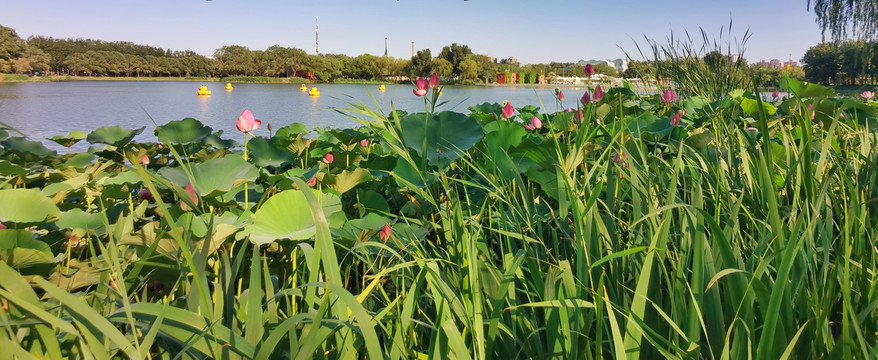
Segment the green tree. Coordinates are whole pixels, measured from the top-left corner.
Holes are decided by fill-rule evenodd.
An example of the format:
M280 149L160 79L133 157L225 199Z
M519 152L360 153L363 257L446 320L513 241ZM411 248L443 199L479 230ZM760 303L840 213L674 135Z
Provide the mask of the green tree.
M808 0L807 5L810 10L813 1L813 9L817 16L817 23L821 28L824 41L828 30L831 39L838 41L846 39L850 35L855 38L874 39L878 38L878 0Z
M0 25L0 59L7 60L12 60L21 57L26 48L26 44L17 34L13 29Z
M466 45L460 45L453 43L449 46L445 46L437 57L438 58L448 61L452 66L452 72L454 76L459 76L461 72L460 63L473 54L470 48Z
M439 76L443 78L450 78L453 74L453 67L452 63L443 58L436 58L432 63L431 72L435 73Z
M476 61L474 56L469 56L463 61L459 64L460 72L460 80L477 80L482 70L481 66Z
M422 50L418 50L415 56L411 58L411 63L410 61L409 67L406 71L408 75L413 77L422 76L429 76L432 66L433 59L429 48Z
M831 43L822 43L809 48L806 52L803 57L805 77L806 80L818 83L828 84L837 81L837 75L839 71L839 64L836 62L839 57L839 51L837 46Z

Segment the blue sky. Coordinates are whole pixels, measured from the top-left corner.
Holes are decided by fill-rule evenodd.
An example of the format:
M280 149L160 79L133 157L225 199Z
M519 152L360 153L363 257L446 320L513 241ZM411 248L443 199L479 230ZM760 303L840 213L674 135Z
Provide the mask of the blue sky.
M242 45L256 51L272 45L301 48L310 54L315 52L315 17L319 17L321 53L364 54L383 55L386 36L390 56L409 58L413 41L416 50L428 48L436 55L442 47L454 43L468 45L475 53L501 57L515 56L523 63L546 63L550 61L576 61L580 59L610 59L623 57L625 51L639 60L635 42L646 47L645 36L666 45L669 33L682 38L687 31L700 42L700 28L713 38L719 38L721 28L726 30L720 42L740 40L746 30L752 35L745 45L743 56L751 62L775 58L799 60L808 48L822 41L813 11L806 8L807 0L680 1L676 0L566 1L482 0L212 0L149 0L136 2L113 0L3 0L0 24L15 29L21 37L41 35L59 38L88 38L112 41L126 41L175 50L190 50L207 55L223 45ZM730 19L733 23L731 36L727 32Z

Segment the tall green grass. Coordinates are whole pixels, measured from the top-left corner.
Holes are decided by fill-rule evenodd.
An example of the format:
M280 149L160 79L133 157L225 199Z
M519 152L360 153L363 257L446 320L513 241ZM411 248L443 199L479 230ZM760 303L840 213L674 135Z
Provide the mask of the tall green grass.
M133 143L103 153L80 172L67 169L37 182L6 176L1 187L39 187L47 182L65 182L69 196L80 193L107 232L90 232L67 265L97 280L84 287L70 287L75 275L58 263L51 276L0 261L1 344L15 358L335 358L444 359L551 358L591 359L618 358L740 359L873 358L878 354L878 252L874 246L878 235L878 134L863 120L836 106L812 119L807 104L843 103L843 99L795 98L781 106L787 113L748 112L737 100L711 98L692 116L690 128L659 137L641 121L644 105L655 99L638 99L621 91L608 94L604 103L585 105L580 121L570 113L537 113L548 127L530 134L517 123L493 117L500 105L476 106L469 115L486 134L468 150L445 148L458 156L447 166L433 166L418 149L428 149L427 144L412 144L405 116L419 116L357 103L344 111L364 124L361 129L323 133L301 152L296 147L302 136L284 135L277 139L299 169L261 165L246 207L239 180L228 197L191 196L160 167L179 167L189 183L206 187L197 163L240 152L169 142L160 155L166 165L141 166L137 160L151 145ZM306 239L251 243L244 230L275 195L301 191L304 206L288 214L290 220L306 212L313 232ZM120 200L121 213L95 192L111 181L100 174L124 170L157 197L154 203ZM375 175L349 191L338 191L341 168L313 191L306 182L312 173L330 168L319 162L326 148L345 158L344 172L361 166ZM336 196L356 239L334 224L332 196ZM4 142L4 163L26 163L29 156ZM54 235L64 228L49 220L33 229ZM368 150L355 150L361 135L381 140ZM7 251L12 230L1 230L2 250ZM380 239L378 230L385 222L393 226L388 238ZM656 104L656 123L669 121ZM386 206L374 207L368 197L380 197ZM374 165L391 158L396 167ZM250 151L267 145L252 140Z

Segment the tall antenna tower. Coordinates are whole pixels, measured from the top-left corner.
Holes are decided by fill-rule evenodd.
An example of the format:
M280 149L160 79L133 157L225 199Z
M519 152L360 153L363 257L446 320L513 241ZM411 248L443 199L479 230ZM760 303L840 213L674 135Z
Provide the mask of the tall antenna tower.
M316 54L320 55L319 54L319 28L318 17L315 17L315 40Z
M388 55L387 36L386 38L385 36L385 51L384 56L387 57Z

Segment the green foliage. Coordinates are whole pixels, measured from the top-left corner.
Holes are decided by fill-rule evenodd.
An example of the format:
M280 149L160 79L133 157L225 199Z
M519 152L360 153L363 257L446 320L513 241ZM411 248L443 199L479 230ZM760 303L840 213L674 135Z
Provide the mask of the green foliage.
M308 129L297 123L280 129L270 138L247 136L246 150L193 119L176 120L155 130L160 144L134 141L137 130L107 128L55 138L62 146L79 139L108 146L85 153L60 155L17 136L5 140L0 148L0 261L3 354L24 358L321 358L325 359L492 358L713 358L876 358L878 334L875 239L878 235L876 102L839 97L829 88L784 77L780 85L793 96L768 103L746 89L734 89L719 96L684 96L667 105L656 96L639 97L629 88L608 89L603 100L569 112L546 112L532 105L518 107L513 118L501 118L501 103L472 106L468 114L437 110L438 93L424 98L430 113L384 113L356 103L342 110L364 125L356 129ZM727 67L725 55L710 54L700 67ZM543 121L540 128L524 129L534 115ZM678 125L671 121L685 109Z

